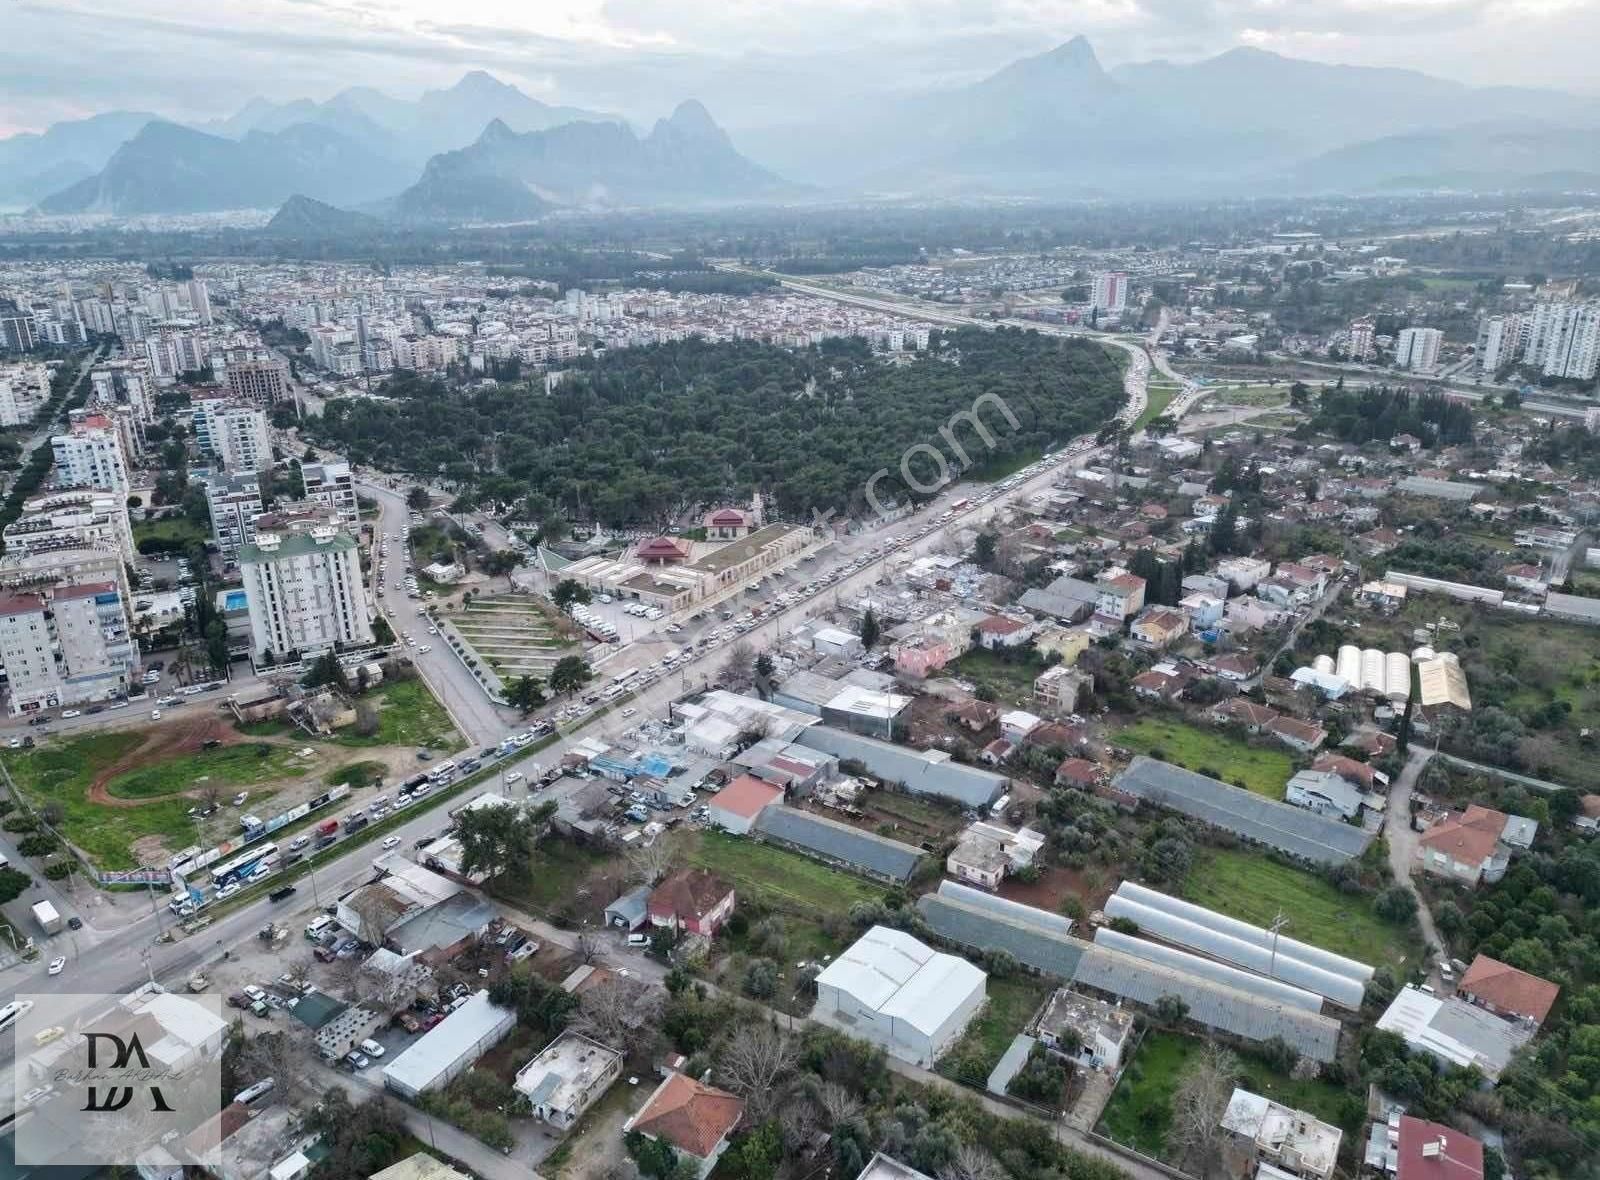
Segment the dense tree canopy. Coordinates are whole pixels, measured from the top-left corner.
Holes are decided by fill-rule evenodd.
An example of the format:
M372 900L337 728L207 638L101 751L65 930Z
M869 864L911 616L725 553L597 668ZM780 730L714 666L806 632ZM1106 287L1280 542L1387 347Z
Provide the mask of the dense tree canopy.
M918 443L909 470L924 487L939 477L936 449L953 472L961 468L963 451L972 467L1002 466L1099 426L1121 404L1121 369L1110 354L1096 343L1012 330L992 332L970 329L937 338L938 347L898 365L874 356L861 339L833 340L813 349L791 350L749 342L710 343L700 339L614 352L585 362L550 394L522 384L459 392L408 373L385 385L388 400L346 399L330 403L320 426L322 438L358 462L452 479L481 498L515 503L535 494L573 519L616 525L658 524L686 507L763 491L783 516L809 520L812 513L863 507L867 481L881 468L892 473L873 488L881 503L906 495L900 458ZM969 422L952 427L955 445L938 430L989 393L1003 400L1017 426L989 399L978 411L994 443L992 450Z

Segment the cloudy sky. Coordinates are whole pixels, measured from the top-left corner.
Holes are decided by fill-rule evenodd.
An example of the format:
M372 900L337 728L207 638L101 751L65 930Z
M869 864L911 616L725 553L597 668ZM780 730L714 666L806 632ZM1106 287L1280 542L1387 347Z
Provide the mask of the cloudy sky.
M370 85L404 97L453 82L468 68L484 68L536 95L650 120L687 96L701 97L729 127L779 121L799 103L838 108L881 90L910 90L969 81L1020 55L1039 52L1077 33L1090 37L1104 65L1156 57L1191 59L1245 44L1324 61L1413 68L1474 83L1546 86L1600 93L1593 48L1600 43L1600 0L461 0L205 0L7 0L0 49L0 135L120 107L194 121L227 116L252 97L324 99L348 85Z

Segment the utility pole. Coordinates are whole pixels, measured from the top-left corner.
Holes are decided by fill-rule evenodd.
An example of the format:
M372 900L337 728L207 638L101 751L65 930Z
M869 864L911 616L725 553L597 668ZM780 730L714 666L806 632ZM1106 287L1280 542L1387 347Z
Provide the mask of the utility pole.
M1278 943L1281 930L1288 924L1289 918L1280 910L1268 928L1272 935L1271 957L1269 967L1269 977L1276 978L1275 968Z

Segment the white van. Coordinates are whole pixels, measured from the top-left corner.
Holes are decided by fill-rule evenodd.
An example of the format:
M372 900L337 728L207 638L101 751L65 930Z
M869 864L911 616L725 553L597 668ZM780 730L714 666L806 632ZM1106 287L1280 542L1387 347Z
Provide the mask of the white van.
M323 915L316 918L304 928L305 937L310 940L316 941L335 924L335 919L329 915Z

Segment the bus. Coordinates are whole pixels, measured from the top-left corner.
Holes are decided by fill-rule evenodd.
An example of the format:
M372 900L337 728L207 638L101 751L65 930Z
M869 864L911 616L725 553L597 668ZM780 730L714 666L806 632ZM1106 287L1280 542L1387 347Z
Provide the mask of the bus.
M234 881L241 881L267 860L276 856L278 849L274 843L267 843L248 851L236 858L211 870L213 885L219 888Z
M962 498L954 501L950 506L952 512L957 513L964 511L972 506L969 498Z
M623 686L638 675L638 669L634 668L623 671L612 678L612 684L618 687Z

